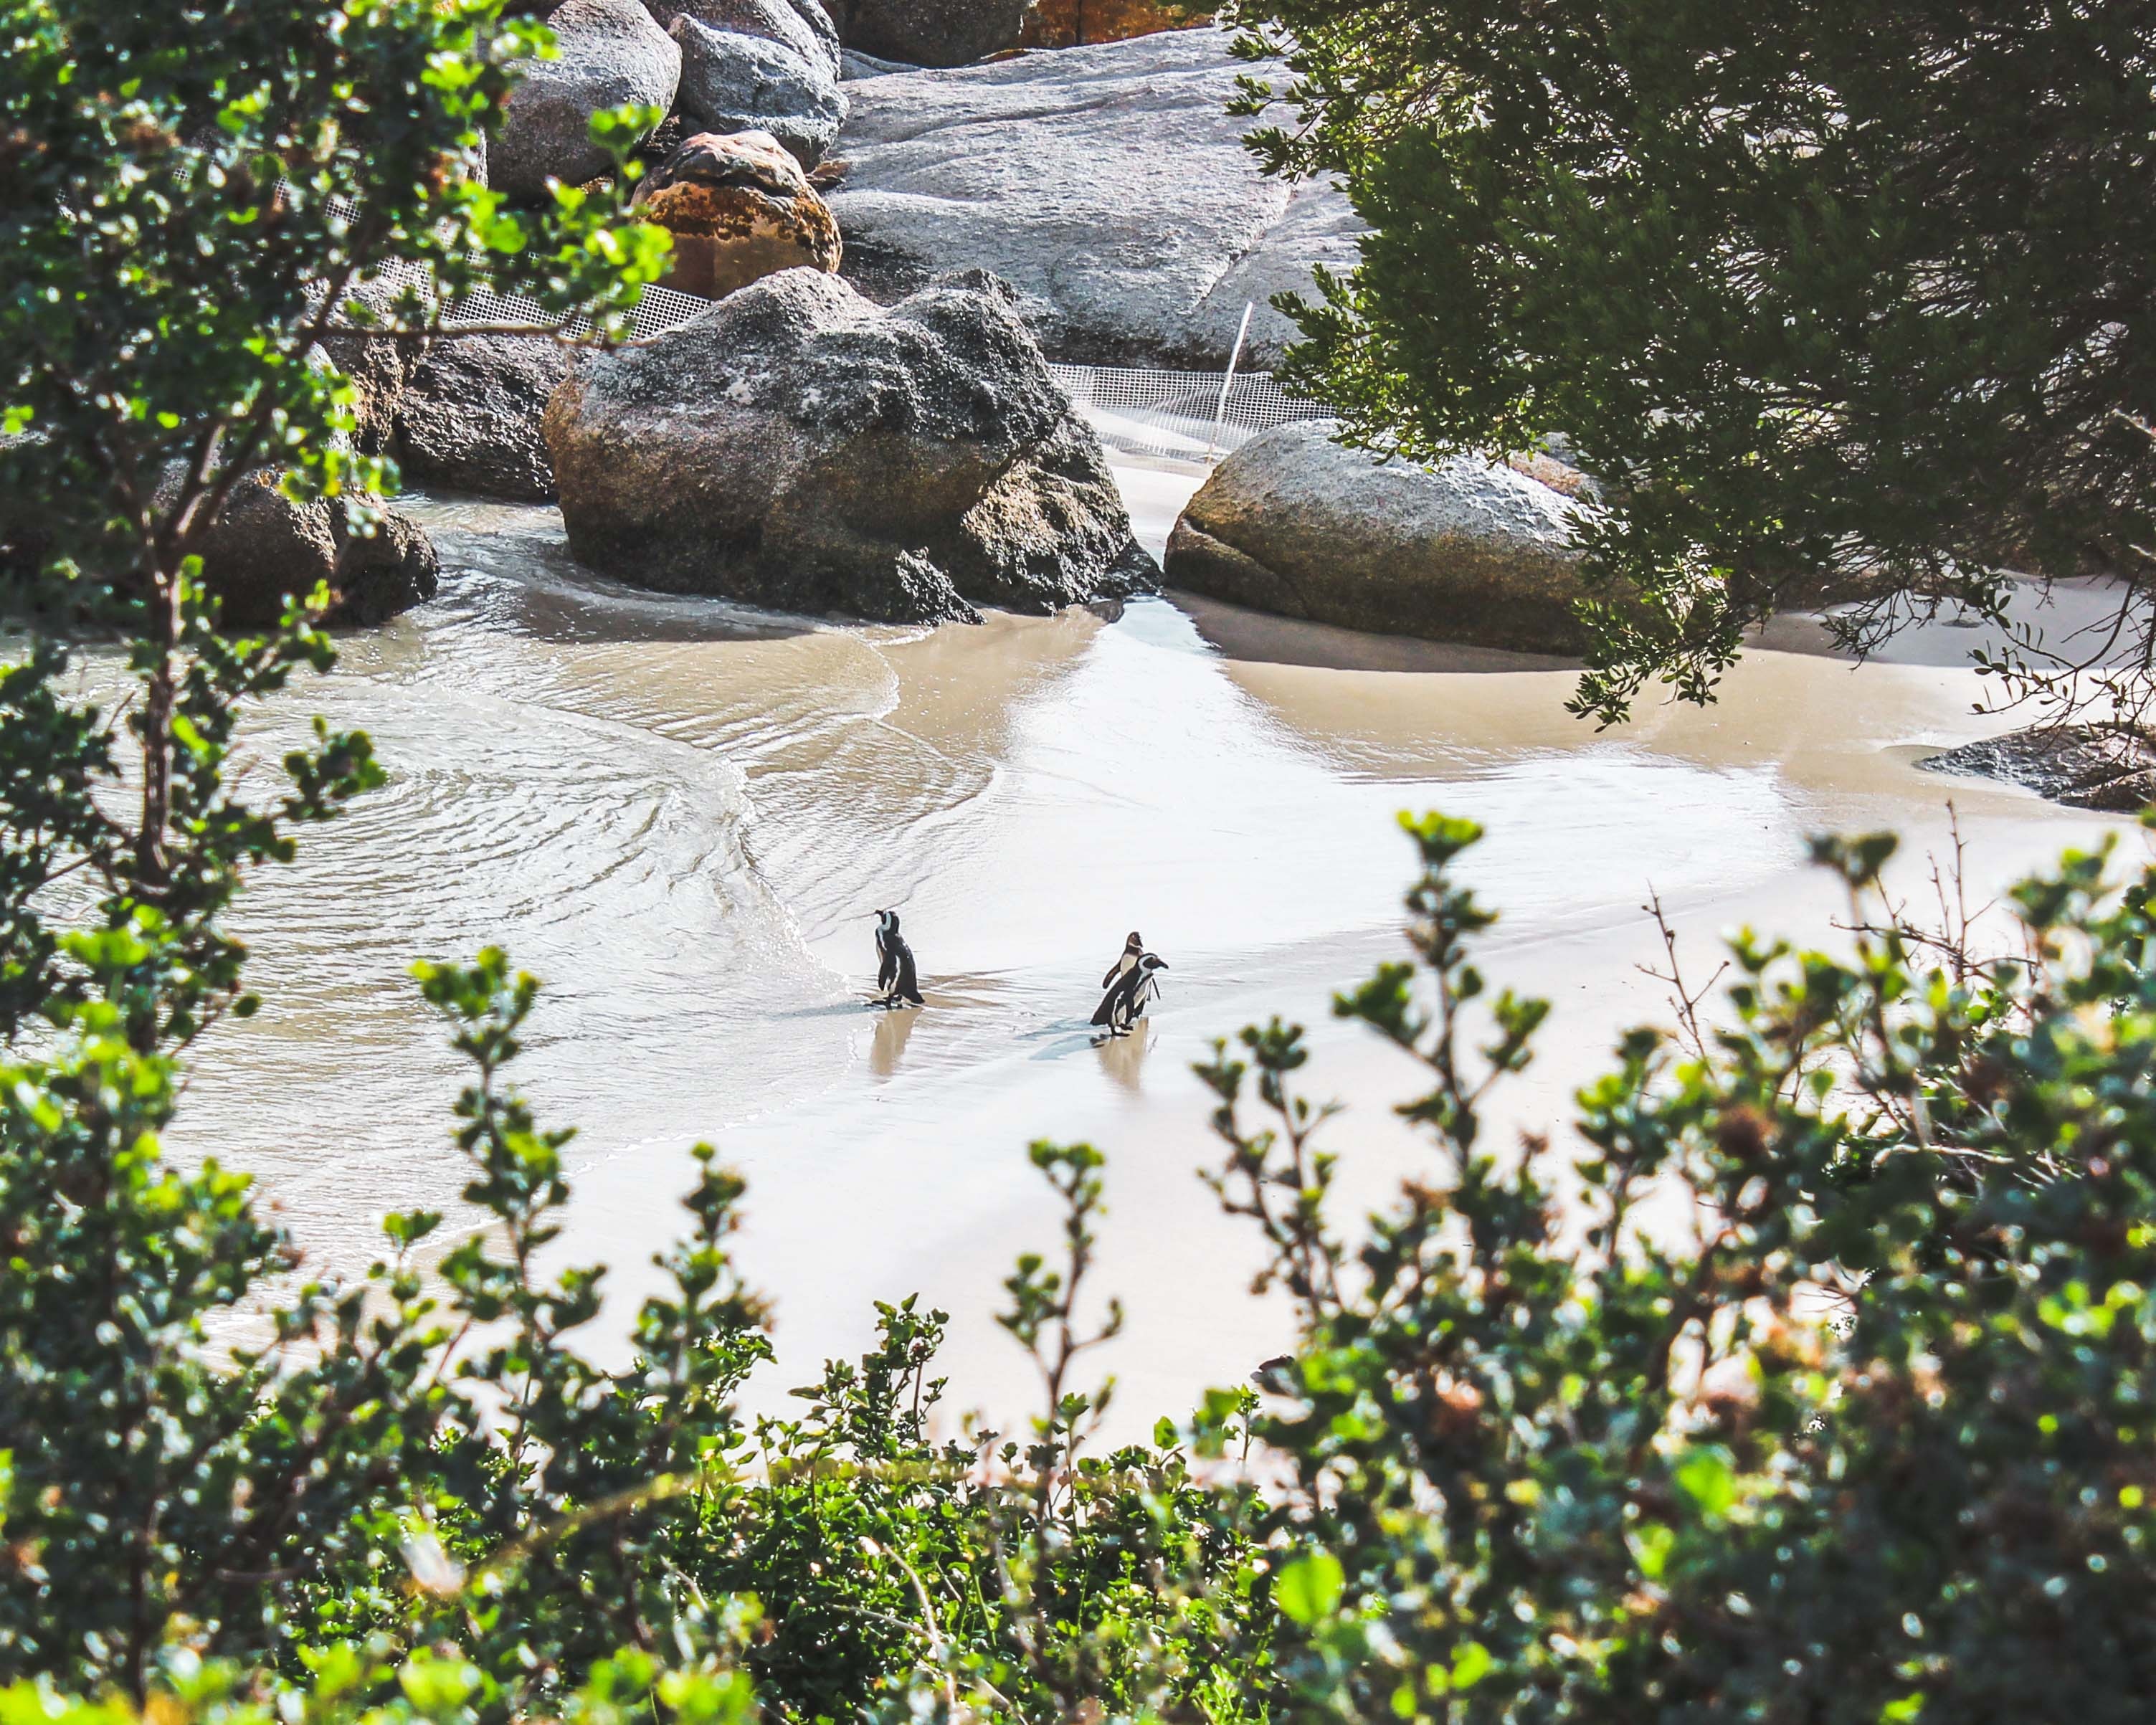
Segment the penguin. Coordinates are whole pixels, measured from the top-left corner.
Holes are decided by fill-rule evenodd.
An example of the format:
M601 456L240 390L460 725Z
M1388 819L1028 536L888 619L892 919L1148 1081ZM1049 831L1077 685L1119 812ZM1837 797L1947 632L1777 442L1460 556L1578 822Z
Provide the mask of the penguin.
M907 1004L918 1007L925 1004L918 986L914 957L910 947L899 932L899 919L896 912L888 910L878 911L875 942L879 960L878 983L879 995L873 1004L890 1007Z
M1141 933L1134 931L1128 936L1125 947L1103 976L1101 985L1104 989L1111 987L1116 979L1136 965L1144 951L1144 945Z
M1112 1035L1127 1034L1137 1018L1142 1016L1147 999L1158 992L1158 973L1169 967L1154 953L1142 952L1130 968L1111 983L1091 1020L1092 1025L1107 1028Z

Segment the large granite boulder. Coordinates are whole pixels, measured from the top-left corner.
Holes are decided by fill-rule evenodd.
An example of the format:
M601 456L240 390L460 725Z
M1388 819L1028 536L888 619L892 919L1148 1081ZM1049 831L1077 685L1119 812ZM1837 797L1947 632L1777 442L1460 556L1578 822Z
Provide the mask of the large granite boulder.
M509 97L501 131L490 149L488 170L493 187L515 198L539 197L550 177L573 185L583 183L609 168L611 159L588 138L591 117L603 110L633 102L670 110L675 100L681 69L680 50L638 0L568 0L547 19L558 40L558 58L524 62Z
M385 511L373 534L362 536L349 529L342 502L320 499L303 506L292 504L278 490L278 475L264 469L247 475L235 486L203 545L203 582L223 601L223 622L238 628L268 627L281 618L288 598L304 598L320 582L328 583L331 598L326 621L340 624L371 624L383 621L435 596L439 559L423 529L395 511Z
M555 486L541 424L552 392L583 358L583 352L542 337L489 334L446 337L433 342L413 370L398 401L396 449L403 475L422 485L513 501L551 501Z
M1938 772L1992 778L2017 784L2064 805L2112 813L2134 814L2156 803L2156 740L2138 727L2100 721L2041 726L1968 744L1920 762L1922 767Z
M669 591L715 595L780 609L893 621L975 619L977 603L1036 612L1147 588L1158 573L1137 542L1099 444L1058 389L1005 289L978 274L936 285L884 311L830 275L798 269L764 278L644 345L597 357L557 391L545 423L572 554L616 578Z
M1573 655L1586 644L1573 607L1580 593L1568 540L1571 514L1583 506L1509 468L1462 458L1431 470L1403 460L1384 462L1332 441L1334 422L1317 419L1276 427L1225 459L1191 500L1169 537L1164 568L1168 584L1272 614L1371 632L1528 652Z
M798 266L834 273L843 255L839 232L828 208L811 187L794 157L765 132L749 131L730 135L701 134L685 141L638 185L634 203L641 219L667 228L673 237L672 264L659 285L715 300L766 275Z
M1228 54L1228 33L1207 27L965 67L862 78L846 85L852 107L837 151L846 161L844 181L827 197L846 240L845 274L874 299L892 300L945 270L986 267L1010 280L1046 352L1057 361L1215 369L1225 362L1246 304L1255 304L1245 364L1264 366L1293 331L1267 300L1280 290L1311 290L1312 264L1352 268L1360 226L1343 195L1327 184L1289 184L1265 177L1241 141L1246 123L1225 113L1239 74L1252 69Z
M686 15L714 29L735 31L778 43L826 69L834 78L840 76L843 50L837 28L819 0L644 0L655 21L670 28L676 18Z
M1031 8L1031 0L838 0L834 11L844 44L880 59L912 66L954 67L1019 46Z
M830 148L848 112L848 99L839 88L836 63L775 39L733 28L716 28L685 13L668 27L682 57L679 99L683 114L714 134L761 131L777 139L805 167L814 167Z

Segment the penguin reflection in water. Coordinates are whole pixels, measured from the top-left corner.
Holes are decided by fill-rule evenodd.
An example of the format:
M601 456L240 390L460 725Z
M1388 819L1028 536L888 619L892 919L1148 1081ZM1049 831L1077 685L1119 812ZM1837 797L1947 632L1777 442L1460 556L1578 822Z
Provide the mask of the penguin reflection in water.
M896 912L888 910L878 911L875 940L879 960L878 994L870 1004L889 1008L923 1005L924 1001L918 985L915 961L911 950L899 932L899 919Z
M1144 949L1134 933L1125 953L1110 970L1106 992L1090 1022L1116 1036L1128 1034L1137 1019L1142 1016L1147 1002L1158 995L1158 973L1168 968L1165 961Z

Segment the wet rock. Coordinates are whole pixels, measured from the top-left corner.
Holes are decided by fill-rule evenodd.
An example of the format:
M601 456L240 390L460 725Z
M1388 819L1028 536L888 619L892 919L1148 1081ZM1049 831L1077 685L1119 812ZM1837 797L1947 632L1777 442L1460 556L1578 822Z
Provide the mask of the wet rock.
M582 352L546 339L506 335L473 335L436 341L417 365L399 401L397 452L405 478L423 485L514 501L549 501L554 495L553 476L541 425L547 403L555 388L583 359Z
M1098 443L1057 388L1005 289L985 275L953 279L882 310L829 274L798 269L765 277L643 346L597 357L557 391L545 422L572 554L619 578L669 591L715 595L785 610L898 622L972 619L983 603L1038 613L1150 588L1158 572L1137 544Z
M494 187L516 197L541 196L550 176L570 185L582 184L610 167L610 158L589 140L588 122L603 110L632 102L670 109L675 98L681 68L680 49L638 0L567 0L547 20L559 40L558 59L524 62L508 101L502 130L490 149L490 172Z
M2147 732L2128 726L2100 723L2039 726L1972 743L1921 761L1920 766L1938 772L1992 778L2025 787L2054 802L2072 807L2131 814L2156 803L2156 742Z
M848 46L883 59L917 66L955 67L1019 46L1029 9L1029 0L838 0L835 14L841 37Z
M1402 461L1385 463L1331 441L1331 420L1288 424L1262 434L1224 459L1191 500L1168 541L1164 571L1169 584L1271 614L1377 633L1534 653L1576 654L1585 641L1572 608L1579 593L1567 518L1578 505L1512 469L1461 458L1433 470Z
M813 167L830 148L848 112L848 100L839 87L836 64L797 51L784 44L734 29L715 29L685 13L675 18L669 29L682 55L680 99L682 111L708 131L720 135L759 130L778 140L805 167Z
M386 620L435 596L439 561L424 531L395 511L386 511L373 535L363 537L348 528L342 502L321 500L295 506L277 490L278 475L264 470L249 475L237 484L203 547L204 583L223 599L223 622L238 628L270 627L281 617L288 598L304 597L320 582L327 582L331 595L326 621L342 624L371 624Z
M887 302L952 268L985 267L1009 280L1050 357L1072 362L1204 369L1224 364L1246 303L1255 304L1245 364L1266 366L1293 331L1268 301L1278 291L1312 292L1312 265L1351 269L1361 228L1343 194L1323 183L1287 185L1263 175L1241 141L1247 122L1225 112L1239 74L1257 69L1228 55L1228 33L1208 27L946 70L888 74L847 84L852 106L837 152L847 161L844 182L827 197L847 244L844 273L873 298Z
M685 14L716 30L733 31L775 42L823 66L834 78L841 76L842 48L836 26L819 0L644 0L655 21L670 28L675 18Z
M839 268L842 249L837 225L793 156L766 132L748 131L730 135L702 134L685 141L639 184L634 203L642 219L668 228L674 239L673 264L660 285L714 300L780 270L803 266L831 273Z

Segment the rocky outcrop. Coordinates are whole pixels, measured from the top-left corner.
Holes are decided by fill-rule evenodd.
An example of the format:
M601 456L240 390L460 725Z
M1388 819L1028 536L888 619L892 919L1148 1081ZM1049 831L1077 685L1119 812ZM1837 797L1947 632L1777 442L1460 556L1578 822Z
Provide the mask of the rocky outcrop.
M2143 730L2123 725L2082 723L2040 726L1969 744L1922 761L1919 765L1937 772L1992 778L2022 786L2056 803L2110 813L2134 814L2156 803L2156 742Z
M238 628L266 627L277 623L289 598L305 598L318 583L327 583L331 600L326 620L340 625L380 623L434 597L438 587L439 559L424 531L408 518L388 510L371 536L352 532L341 502L320 499L301 506L290 503L278 489L278 475L264 470L246 475L235 487L209 532L203 551L204 583L223 600L222 621Z
M398 404L397 453L405 477L422 485L514 501L549 501L554 495L553 478L541 424L552 393L583 358L583 351L538 337L476 334L436 341L415 367Z
M1254 69L1227 54L1228 33L1207 27L947 70L886 74L848 84L852 108L837 151L847 163L842 183L826 197L846 240L845 274L874 299L891 301L945 270L982 266L1007 278L1051 358L1100 364L1216 368L1225 362L1246 302L1255 305L1245 364L1265 365L1292 330L1267 301L1280 290L1311 291L1312 264L1352 268L1360 227L1343 195L1327 185L1267 179L1242 144L1245 122L1225 113L1239 74Z
M346 295L345 305L332 320L333 331L308 352L310 365L333 367L346 377L353 386L355 426L350 436L353 447L367 456L391 454L394 441L396 417L405 390L421 356L421 343L367 333L369 329L403 326L408 316L424 318L425 312L415 301L408 307L398 286L377 279L360 285Z
M659 285L713 300L785 268L806 267L832 273L840 265L841 245L838 228L794 158L767 133L750 131L725 136L705 134L686 140L639 183L634 203L641 218L668 229L673 237L673 262Z
M843 51L837 28L819 0L644 0L648 8L659 23L670 28L675 18L686 15L714 29L734 31L779 43L825 69L834 78L840 76Z
M797 269L764 278L644 345L597 357L557 391L545 423L572 554L619 578L669 591L715 595L780 609L901 622L973 619L979 603L1036 612L1147 588L1157 572L1137 545L1098 443L1056 388L1007 290L977 275L930 287L888 311L875 306L834 275Z
M1573 608L1579 593L1568 521L1577 504L1508 468L1460 458L1432 470L1400 460L1384 462L1332 442L1332 421L1286 424L1260 435L1224 460L1192 499L1169 538L1164 570L1169 584L1269 613L1371 632L1528 652L1572 655L1586 644Z
M783 41L734 28L716 28L685 13L675 18L668 28L682 56L679 102L684 114L712 133L725 134L760 130L778 140L806 167L814 167L830 148L848 112L848 100L839 89L836 59L801 51Z
M558 58L524 61L508 99L502 130L490 149L489 168L493 187L514 197L541 196L550 176L572 185L582 184L610 167L610 157L589 141L588 123L597 112L630 102L669 110L675 99L681 69L680 51L638 0L568 0L547 19L558 41Z
M913 66L956 67L1019 46L1029 11L1029 0L839 0L834 12L843 40L849 46L880 59Z

